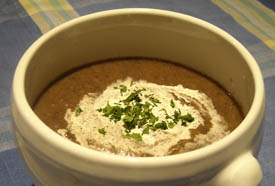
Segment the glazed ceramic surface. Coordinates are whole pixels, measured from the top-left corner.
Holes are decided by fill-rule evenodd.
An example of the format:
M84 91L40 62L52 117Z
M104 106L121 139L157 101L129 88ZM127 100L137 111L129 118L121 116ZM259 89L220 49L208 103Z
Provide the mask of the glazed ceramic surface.
M253 58L243 46L231 36L220 29L204 21L182 14L160 10L146 9L119 9L92 14L81 17L66 23L52 30L37 40L26 52L18 64L14 78L12 92L12 114L14 122L14 133L25 164L37 185L54 186L64 185L69 186L88 186L92 185L105 186L134 185L151 186L155 185L162 186L183 186L205 185L212 186L255 186L261 184L262 174L261 168L256 158L260 146L263 133L262 121L264 116L265 100L263 79L257 64ZM164 157L125 157L99 152L85 148L63 138L51 130L36 116L31 108L38 96L47 86L51 82L66 71L94 61L120 57L132 57L134 56L158 58L177 62L197 70L219 82L236 98L246 116L238 128L222 140L201 149L186 153Z

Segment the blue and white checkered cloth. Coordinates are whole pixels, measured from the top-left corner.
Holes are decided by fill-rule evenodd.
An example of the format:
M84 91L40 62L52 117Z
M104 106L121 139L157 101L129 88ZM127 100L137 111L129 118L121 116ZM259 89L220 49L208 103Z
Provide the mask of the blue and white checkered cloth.
M259 155L259 159L264 173L263 186L275 186L275 119L274 115L275 111L275 12L275 0L269 0L177 0L89 0L0 0L0 186L32 186L32 181L25 170L15 147L11 130L11 120L9 102L12 79L14 71L19 60L28 47L40 36L56 26L76 17L104 10L111 9L137 7L163 9L187 14L207 21L223 29L232 35L238 40L252 53L259 65L264 76L267 100L267 108L264 122L265 128L265 134L262 147Z

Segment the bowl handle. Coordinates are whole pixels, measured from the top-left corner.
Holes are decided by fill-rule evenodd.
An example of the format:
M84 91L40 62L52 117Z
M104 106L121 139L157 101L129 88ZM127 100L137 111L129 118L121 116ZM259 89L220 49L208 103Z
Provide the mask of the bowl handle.
M258 161L253 155L251 151L244 153L240 155L231 162L224 168L211 180L209 185L214 186L258 186L261 184L262 178L263 177L262 170Z

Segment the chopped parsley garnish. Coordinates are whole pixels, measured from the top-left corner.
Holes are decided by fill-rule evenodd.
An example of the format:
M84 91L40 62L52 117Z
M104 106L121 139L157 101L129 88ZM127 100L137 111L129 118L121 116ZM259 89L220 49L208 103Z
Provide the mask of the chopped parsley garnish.
M130 88L131 87L134 85L134 81L132 80L130 84Z
M172 108L175 108L175 104L173 100L171 98L170 105Z
M168 119L171 119L173 117L169 116L169 115L166 110L167 109L161 108L163 109L159 110L164 112L166 117L164 118Z
M148 125L144 130L143 128L142 135L145 134L149 134L150 127Z
M114 89L120 89L121 97L123 94L124 93L127 91L127 87L125 85L121 85L118 87L114 87Z
M162 121L162 122L155 124L152 128L153 132L154 131L158 129L162 129L164 130L168 129L167 124L165 121Z
M153 106L157 106L157 104L161 103L157 98L151 97L148 99L155 105Z
M148 98L153 96L153 94L147 94L143 97Z
M188 114L181 117L188 122L190 122L194 121L194 118L190 115L192 114Z
M183 126L187 126L187 123L184 121L182 121L181 125Z
M122 119L121 118L121 117L123 113L123 109L119 106L118 105L114 106L112 106L108 103L110 102L108 102L105 108L103 108L97 109L98 112L102 112L103 114L103 116L108 117L111 119L109 120L114 120L116 122Z
M179 122L181 119L182 125L183 126L187 126L186 122L187 122L189 123L194 121L194 118L190 115L192 114L181 115L181 111L179 109L174 111L174 116L173 114L174 118L173 119L175 123Z
M78 115L82 112L84 111L79 107L78 107L75 112L76 114L77 115Z
M98 129L98 132L105 136L106 134L105 128L102 128Z
M142 137L141 134L137 133L128 133L122 137L130 139L131 138L132 138L138 141L142 141Z
M173 128L175 125L175 123L173 122L168 122L168 126L169 128Z
M97 111L102 113L106 117L115 122L122 121L126 134L122 136L128 139L132 138L138 141L142 141L142 135L149 134L151 129L152 131L161 130L166 130L172 128L180 122L182 126L187 126L187 122L189 123L195 120L190 114L182 115L180 109L175 109L173 114L169 115L165 108L160 109L160 111L163 111L165 115L165 120L161 120L152 112L153 108L157 107L161 103L159 99L155 98L153 94L142 94L142 92L147 90L144 88L142 89L134 90L130 92L130 95L123 99L118 102L111 105L107 102L106 106L102 108L97 109ZM120 89L121 97L127 90L130 91L125 85L121 85L118 87L113 87L116 89ZM131 133L131 129L141 128L142 133ZM171 99L170 103L170 107L175 108L175 102ZM101 134L106 135L104 128L98 130ZM131 82L130 87L135 83Z
M122 101L126 104L127 104L133 101L140 102L141 102L140 93L141 92L145 90L146 89L139 89L141 90L137 90L132 93L124 100Z
M173 119L176 124L181 118L181 113L180 109L177 110L175 110L174 113L173 117L175 117Z

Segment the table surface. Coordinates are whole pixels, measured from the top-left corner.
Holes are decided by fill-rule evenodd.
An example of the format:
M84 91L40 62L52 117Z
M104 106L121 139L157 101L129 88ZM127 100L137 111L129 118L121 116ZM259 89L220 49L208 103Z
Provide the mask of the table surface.
M104 10L122 8L137 7L163 9L187 14L207 21L225 30L242 43L251 53L258 63L264 77L266 91L267 103L266 112L264 122L265 130L265 134L262 147L259 156L259 160L263 169L264 177L262 186L275 186L275 119L274 115L275 111L275 17L275 0L269 0L191 0L103 0L0 0L0 186L32 186L32 181L26 172L18 155L18 153L13 141L14 139L11 132L11 121L9 101L11 85L14 71L19 60L28 47L39 37L56 26L76 17Z

